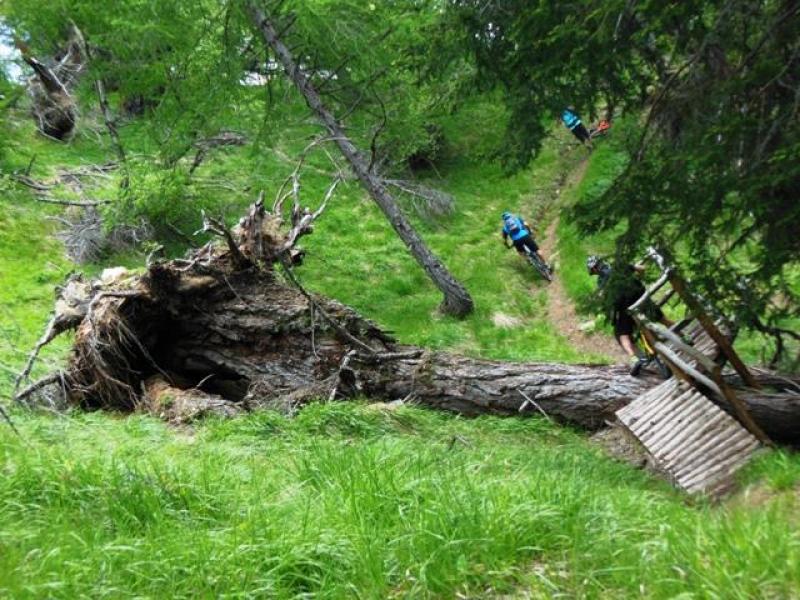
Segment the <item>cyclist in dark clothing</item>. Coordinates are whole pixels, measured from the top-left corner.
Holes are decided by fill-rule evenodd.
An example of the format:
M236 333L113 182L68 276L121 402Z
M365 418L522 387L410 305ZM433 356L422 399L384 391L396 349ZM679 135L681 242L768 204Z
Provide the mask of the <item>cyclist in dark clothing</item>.
M509 249L508 240L510 238L514 246L520 254L524 255L528 251L534 254L540 259L543 264L547 264L543 257L539 253L539 248L531 234L532 229L520 216L516 216L508 212L504 212L501 217L503 222L502 234L505 246Z
M582 144L586 145L590 148L592 148L591 136L575 111L574 107L570 106L563 110L561 117L561 119L564 124Z
M628 307L635 303L646 291L644 286L637 276L643 272L643 267L636 265L626 265L624 276L617 279L613 288L608 287L608 283L613 271L612 267L595 255L587 257L587 267L589 274L598 276L598 287L606 296L606 304L611 308L611 319L614 329L615 337L620 345L631 358L631 374L636 375L647 361L647 359L634 341L633 336L636 327L636 323L628 311ZM660 322L669 327L673 324L663 313L659 307L649 300L643 309L650 319Z

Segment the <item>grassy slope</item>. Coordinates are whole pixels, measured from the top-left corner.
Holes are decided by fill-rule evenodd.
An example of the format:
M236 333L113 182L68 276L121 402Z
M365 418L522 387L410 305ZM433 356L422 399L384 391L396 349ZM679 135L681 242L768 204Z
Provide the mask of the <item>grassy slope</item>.
M485 418L467 421L419 409L379 410L351 403L311 406L293 420L265 412L226 422L208 421L193 432L177 432L149 418L112 419L102 415L79 415L67 420L20 417L25 442L0 429L0 595L15 597L202 597L237 596L367 598L510 594L550 597L558 592L569 597L719 597L732 598L789 597L800 591L800 548L796 492L778 490L796 481L799 459L774 455L759 468L776 483L754 508L744 499L723 507L688 504L666 484L603 457L577 434L536 419L516 420Z
M613 256L615 235L624 231L624 224L611 231L589 236L580 234L575 226L566 219L561 219L558 228L561 269L559 273L569 296L578 307L588 314L592 312L587 301L596 289L596 280L586 274L585 261L587 255ZM615 144L613 139L599 139L596 144L597 149L591 155L586 173L580 184L567 190L563 200L566 205L577 203L585 198L598 195L610 186L614 176L624 168L626 157L625 152ZM736 349L748 363L767 363L774 351L774 341L754 332L744 332L736 339ZM800 289L800 272L788 269L785 275L794 287ZM683 317L683 306L674 301L666 310L676 317ZM797 344L790 343L788 358L782 368L797 370L797 364L792 365L790 361ZM791 330L796 330L800 324L797 320L788 320L783 326ZM651 267L650 275L657 278L657 272Z
M488 590L516 595L631 596L670 597L684 592L701 597L791 596L800 590L796 487L800 471L798 458L776 453L762 458L746 477L765 480L755 509L742 497L723 507L689 504L664 484L600 456L580 435L535 420L460 419L407 408L391 414L351 405L312 406L293 422L269 413L200 425L194 434L172 430L149 418L81 414L65 420L17 414L25 442L0 429L0 595L19 597L252 595L352 597L487 595ZM417 222L429 243L471 288L479 305L476 315L460 323L435 314L439 296L410 259L358 186L346 186L306 243L310 259L300 272L308 286L354 305L407 341L489 356L557 360L583 359L553 334L544 316L544 296L533 272L499 244L497 214L506 207L537 216L553 198L553 184L577 159L554 139L531 170L510 178L479 158L492 141L468 123L491 122L491 108L483 106L447 124L454 145L440 183L458 198L458 213L437 224ZM54 283L71 267L48 236L53 224L41 222L42 206L18 192L1 198L0 271L3 275L0 388L6 390L23 357L16 348L29 349L44 325ZM186 231L194 229L197 206L223 207L232 219L262 186L272 192L294 165L262 147L220 151L197 175L244 191L199 186L173 216ZM35 152L34 176L45 177L58 165L105 160L105 152L89 135L68 146L54 146L34 137L26 125L16 166L24 166ZM290 109L278 147L290 157L305 144L310 130ZM583 240L573 240L574 251L562 248L560 274L567 281L582 270ZM305 203L322 197L328 178L310 171L304 178ZM523 319L525 328L510 331L493 326L489 319L496 310ZM594 154L584 186L603 175L603 149ZM122 130L129 147L148 150L134 125ZM318 157L310 164L329 169ZM56 360L63 345L48 354Z
M429 183L456 196L456 214L433 221L411 215L414 222L432 248L470 289L476 301L476 313L462 321L441 316L436 309L442 297L409 255L380 212L354 181L341 186L313 235L303 240L309 256L299 275L310 288L352 305L407 342L494 358L580 362L599 358L576 352L547 322L543 284L527 264L500 244L500 212L507 208L535 218L552 202L554 184L574 157L562 148L560 140L548 146L532 168L513 176L505 176L498 165L482 158L495 141L467 124L501 119L497 107L479 103L444 123L451 143L445 163ZM122 128L122 137L131 156L136 207L149 213L156 223L170 221L189 233L197 228L200 208L224 213L232 223L262 188L270 199L294 166L295 158L317 130L307 122L304 107L287 104L275 109L271 120L287 124L269 134L270 143L216 151L197 171L194 185L173 199L175 174L137 165L136 154L153 152L153 143L135 122ZM41 220L46 211L26 191L13 188L0 199L0 225L4 233L0 246L0 271L9 283L0 290L4 313L0 322L4 335L0 340L0 394L9 394L11 378L44 327L51 305L52 289L72 267L51 237L56 225ZM105 162L110 154L101 135L87 126L70 145L54 144L36 136L24 113L17 117L16 146L9 168L24 169L35 155L32 176L43 179L53 176L58 168ZM331 165L321 152L311 156L302 179L302 202L315 207L330 182ZM520 320L519 328L497 327L491 320L496 311ZM112 256L104 264L140 265L144 261L139 256ZM115 199L115 184L111 180L98 190L99 198ZM64 344L45 352L45 364L59 360ZM104 265L86 265L81 270L96 274ZM246 130L252 115L243 117L240 129ZM173 253L183 253L183 247L172 244Z

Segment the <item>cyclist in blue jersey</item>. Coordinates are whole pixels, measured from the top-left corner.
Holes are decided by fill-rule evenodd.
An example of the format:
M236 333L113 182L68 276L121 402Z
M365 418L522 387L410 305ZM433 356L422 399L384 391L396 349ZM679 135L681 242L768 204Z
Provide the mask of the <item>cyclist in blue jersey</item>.
M503 222L502 233L504 243L508 249L511 247L508 243L509 238L514 246L520 254L524 255L528 251L537 256L545 265L547 264L543 257L539 254L539 249L531 234L532 228L519 216L506 211L502 213L501 217Z
M592 148L592 144L590 135L573 107L569 106L562 111L561 119L564 124L582 144L586 144L590 148Z

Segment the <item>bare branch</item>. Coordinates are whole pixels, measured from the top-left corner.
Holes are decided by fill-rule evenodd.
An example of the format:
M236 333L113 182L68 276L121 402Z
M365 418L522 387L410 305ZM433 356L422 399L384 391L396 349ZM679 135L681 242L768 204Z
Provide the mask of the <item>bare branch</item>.
M237 268L246 268L253 264L243 255L228 229L222 221L209 216L204 211L201 211L203 222L203 228L194 233L207 232L212 233L225 239L229 249Z
M35 198L38 202L67 206L88 207L96 207L102 205L109 204L111 201L76 201L62 200L43 195L37 194Z
M348 330L329 315L311 295L307 292L299 281L295 276L288 262L284 261L280 264L282 264L284 271L292 283L324 319L329 322L340 335L352 344L370 355L377 354L374 349L351 334Z
M313 223L324 211L328 203L340 181L338 176L329 187L318 209L313 213L307 208L301 210L299 207L299 201L295 206L295 210L293 210L293 226L280 249L280 253L284 253L292 248L300 237L313 232Z
M49 385L59 382L63 382L66 374L62 371L57 371L38 380L22 390L14 396L14 400L19 403L37 391Z
M382 179L383 183L398 189L422 201L413 203L415 210L423 216L440 215L447 215L453 212L455 204L455 198L451 195L445 192L431 188L417 182L395 179Z

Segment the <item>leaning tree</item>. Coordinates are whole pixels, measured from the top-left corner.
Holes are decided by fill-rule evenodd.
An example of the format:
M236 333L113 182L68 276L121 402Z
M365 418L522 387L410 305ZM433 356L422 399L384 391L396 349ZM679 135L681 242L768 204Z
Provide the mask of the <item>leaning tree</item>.
M361 183L379 207L410 252L444 296L441 307L443 312L457 316L464 316L473 310L473 301L467 290L447 269L440 259L430 250L400 209L382 179L374 170L375 161L367 158L354 144L344 127L324 103L309 75L300 65L284 42L279 28L274 19L255 2L247 2L246 9L251 21L294 85L302 95L311 110L335 143Z

